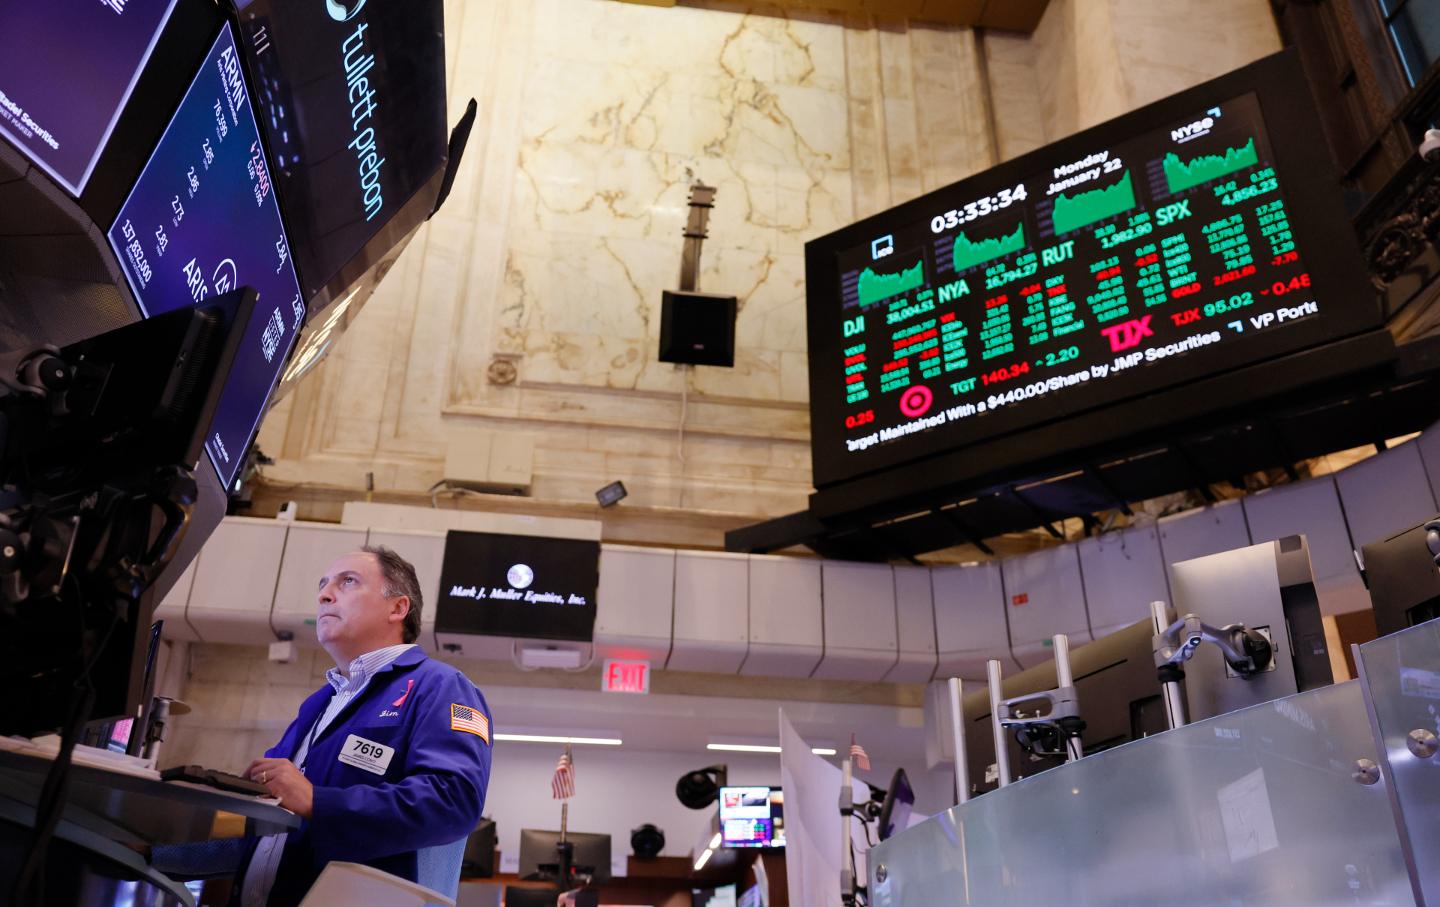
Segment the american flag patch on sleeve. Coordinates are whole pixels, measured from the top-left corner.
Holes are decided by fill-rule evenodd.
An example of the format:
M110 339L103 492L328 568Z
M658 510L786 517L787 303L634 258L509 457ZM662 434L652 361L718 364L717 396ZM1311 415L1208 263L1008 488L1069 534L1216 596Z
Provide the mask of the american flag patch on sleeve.
M488 745L490 741L490 726L489 719L481 712L474 708L459 704L451 704L451 730L471 733L481 737Z

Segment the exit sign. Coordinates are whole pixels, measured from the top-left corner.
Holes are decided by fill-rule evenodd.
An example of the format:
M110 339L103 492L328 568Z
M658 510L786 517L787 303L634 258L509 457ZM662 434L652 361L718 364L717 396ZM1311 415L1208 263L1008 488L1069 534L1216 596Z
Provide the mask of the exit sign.
M650 683L650 663L646 661L607 659L603 662L602 681L602 691L627 693L648 694Z

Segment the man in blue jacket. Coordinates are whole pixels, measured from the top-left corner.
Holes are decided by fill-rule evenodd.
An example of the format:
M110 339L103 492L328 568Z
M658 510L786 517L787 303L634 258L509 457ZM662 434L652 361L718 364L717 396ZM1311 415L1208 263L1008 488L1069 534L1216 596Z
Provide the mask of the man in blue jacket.
M393 551L382 547L368 547L337 559L318 584L317 638L338 667L327 672L327 685L308 698L278 744L250 765L246 776L265 784L284 806L305 819L296 831L258 839L238 883L241 907L290 907L299 903L329 861L360 862L415 882L426 850L452 844L472 832L482 814L491 762L490 716L482 694L459 670L428 658L417 645L422 599L414 568Z

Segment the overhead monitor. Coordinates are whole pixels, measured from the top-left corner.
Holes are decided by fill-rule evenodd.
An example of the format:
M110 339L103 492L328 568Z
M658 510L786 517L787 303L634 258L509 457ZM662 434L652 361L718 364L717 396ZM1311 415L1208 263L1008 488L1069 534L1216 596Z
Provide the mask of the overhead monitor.
M74 196L81 195L177 0L45 0L41 2L10 1L0 4L0 133Z
M248 286L258 291L258 315L248 326L241 353L220 402L204 447L225 488L231 486L306 314L275 194L231 28L223 26L107 234L145 317L199 304L237 287Z
M329 286L332 292L349 285L431 214L447 158L444 11L441 0L409 0L405 2L232 0L237 9L242 49L255 76L257 101L262 112L262 128L275 158L275 180L295 239L294 248L307 301Z
M1137 397L1164 408L1159 391L1377 328L1381 320L1323 143L1316 113L1296 60L1282 53L806 243L806 272L814 478L819 488ZM1338 373L1355 366L1339 360L1330 365Z
M444 633L589 642L593 637L598 581L599 543L595 541L450 530L447 534L435 620L436 633Z
M750 786L746 787L722 787L719 794L719 819L722 847L743 848L780 848L785 846L784 803L782 791L775 787Z

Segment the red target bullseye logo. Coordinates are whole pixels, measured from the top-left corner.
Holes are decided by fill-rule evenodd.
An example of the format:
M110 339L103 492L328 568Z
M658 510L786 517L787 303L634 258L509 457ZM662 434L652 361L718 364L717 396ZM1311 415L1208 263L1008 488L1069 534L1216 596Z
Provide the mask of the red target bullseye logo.
M933 402L933 394L927 386L917 385L909 388L900 396L899 405L900 410L905 417L913 418L921 416L928 412Z

